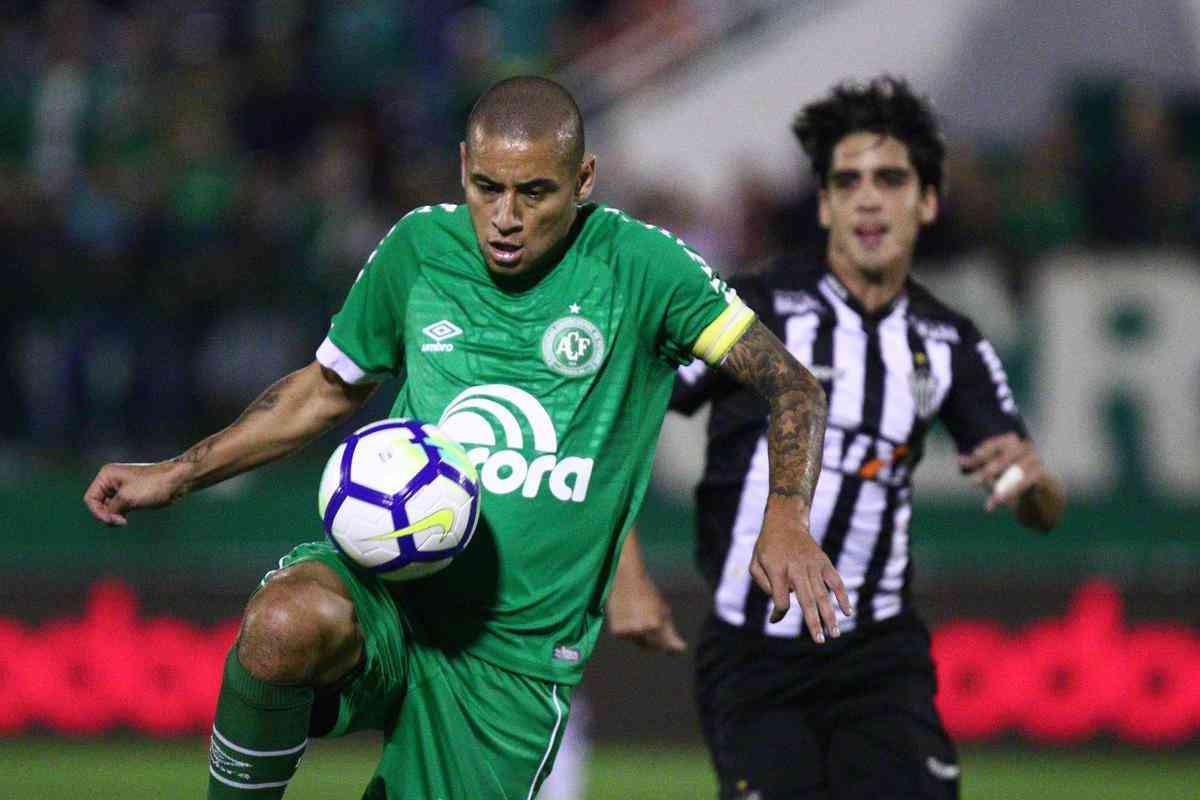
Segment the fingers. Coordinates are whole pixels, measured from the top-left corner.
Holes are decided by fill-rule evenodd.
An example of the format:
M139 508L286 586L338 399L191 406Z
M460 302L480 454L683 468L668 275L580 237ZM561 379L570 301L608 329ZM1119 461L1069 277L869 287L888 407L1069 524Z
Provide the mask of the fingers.
M782 620L791 608L791 597L793 593L802 614L803 623L815 643L824 644L827 635L836 638L841 633L834 601L846 617L854 616L854 610L843 582L836 569L816 544L812 542L812 550L802 557L783 562L781 567L772 569L770 564L764 565L757 551L749 566L749 570L759 587L771 597L772 605L769 622L773 624Z
M119 484L102 470L93 481L86 491L83 499L85 504L95 518L107 525L114 526L123 526L127 524L127 519L121 512L121 504L114 502L117 498L119 491Z
M985 509L989 512L1002 505L1011 503L1022 495L1030 488L1041 480L1044 474L1044 469L1035 451L1030 448L1023 456L1006 467L991 486L991 492L985 504Z
M796 569L795 578L789 578L785 570L773 581L769 572L756 561L751 562L750 571L756 582L772 598L772 608L769 623L777 623L785 617L791 605L790 595L794 593L802 614L803 623L815 643L824 644L827 634L835 638L841 635L836 612L830 597L832 593L844 616L854 616L854 611L840 576L827 558L824 563Z
M839 575L831 563L827 561L822 565L813 565L805 576L805 589L796 593L804 615L805 623L814 642L824 643L826 633L833 638L839 637L841 633L831 595L836 598L838 605L846 616L852 616L853 612L847 593Z
M993 480L1004 467L1021 455L1023 441L1014 433L1009 433L991 437L981 442L970 454L958 456L960 468L971 474L981 482L980 472L995 472L986 480Z
M673 655L680 654L686 651L688 645L675 627L672 619L668 616L654 632L652 646L661 651Z
M790 605L787 584L781 577L773 581L766 570L755 558L750 563L749 570L756 583L762 591L772 598L773 608L769 619L770 623L775 623L783 619ZM777 593L773 587L780 586L782 591Z
M1028 484L1024 469L1018 464L1011 464L992 485L992 490L985 504L985 509L990 512L1002 504L1006 503L1019 495Z
M1019 457L1020 453L1003 450L989 460L973 470L970 474L970 479L973 484L983 487L990 487L1000 476Z
M1020 438L1014 432L989 438L982 443L970 454L959 457L960 466L968 473L973 484L989 490L989 497L984 507L990 511L1002 504L1008 503L1036 481L1040 471L1040 464L1031 442ZM1014 473L1013 467L1020 467L1022 474Z
M772 581L772 589L770 593L773 605L769 622L776 623L782 620L790 607L790 600L791 588L788 581L782 573ZM800 600L800 593L797 591L797 599ZM807 608L805 612L807 619Z
M959 465L965 470L973 471L979 468L1002 452L1003 448L1002 437L991 437L981 442L971 453L958 456Z
M646 649L662 652L672 655L680 654L686 651L688 645L674 626L672 619L668 616L654 624L643 627L636 630L628 630L621 632L613 631L614 635L630 640L637 645Z
M749 569L753 578L760 588L771 597L773 606L769 619L770 623L776 623L783 619L787 612L790 605L791 582L787 579L785 569L776 570L774 576L760 564L756 556L751 562Z
M828 564L828 569L835 577L827 583L822 566L801 567L788 581L781 577L774 585L787 585L794 595L801 612L803 624L814 642L824 644L827 635L836 638L840 635L836 612L830 598L831 591L839 592L838 602L844 612L851 606L835 570ZM782 601L775 598L772 591L772 607L770 623L777 623L786 616L791 606L790 596Z
M768 595L772 595L771 583L764 569L755 557L751 561L748 568L751 575L755 582L762 591Z
M854 616L854 610L850 602L849 597L839 573L830 562L822 569L822 578L827 589L833 592L843 614L848 617Z

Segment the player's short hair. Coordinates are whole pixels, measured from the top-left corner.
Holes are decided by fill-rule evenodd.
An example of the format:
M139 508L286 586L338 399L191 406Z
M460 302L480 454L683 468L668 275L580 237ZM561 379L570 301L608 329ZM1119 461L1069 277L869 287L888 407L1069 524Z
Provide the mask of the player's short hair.
M577 164L582 161L585 149L583 119L576 102L568 91L556 82L538 76L517 76L495 83L477 100L469 114L466 126L466 142L469 150L473 134L508 137L534 141L550 134L556 137L570 163Z
M944 136L930 100L913 92L906 80L889 75L882 75L867 81L845 81L834 86L828 95L802 107L794 119L792 129L811 162L813 171L822 187L826 186L836 145L845 137L854 133L867 132L890 136L905 144L922 186L932 186L938 193L942 191L945 150Z

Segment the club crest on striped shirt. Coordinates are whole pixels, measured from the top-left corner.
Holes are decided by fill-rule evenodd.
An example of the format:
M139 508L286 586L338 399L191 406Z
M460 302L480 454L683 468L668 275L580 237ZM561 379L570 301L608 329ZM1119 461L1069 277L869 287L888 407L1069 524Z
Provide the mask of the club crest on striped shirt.
M910 377L910 385L916 410L919 417L924 418L929 418L937 411L936 405L938 382L931 369L928 358L924 352L917 352L913 358L913 371Z

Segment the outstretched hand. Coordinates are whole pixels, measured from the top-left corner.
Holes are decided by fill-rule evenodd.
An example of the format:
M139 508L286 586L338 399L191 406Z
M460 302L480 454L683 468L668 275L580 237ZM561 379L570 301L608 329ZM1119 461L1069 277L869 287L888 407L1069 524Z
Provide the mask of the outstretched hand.
M1011 432L987 438L968 455L960 455L958 459L960 467L967 473L974 484L989 490L989 495L985 504L986 511L991 511L1002 505L1012 505L1028 489L1041 481L1045 474L1045 469L1031 441L1020 437L1016 433Z
M179 484L174 462L161 462L152 464L112 463L104 465L88 487L82 499L94 517L109 526L123 526L127 524L127 513L132 510L163 507L174 501L179 496Z
M850 617L854 613L842 580L828 557L796 515L768 504L764 524L755 546L749 570L759 587L771 597L774 605L770 620L773 624L783 619L790 606L790 595L794 593L803 613L804 620L815 643L824 643L826 636L839 637L840 633L830 595L834 595L843 614Z

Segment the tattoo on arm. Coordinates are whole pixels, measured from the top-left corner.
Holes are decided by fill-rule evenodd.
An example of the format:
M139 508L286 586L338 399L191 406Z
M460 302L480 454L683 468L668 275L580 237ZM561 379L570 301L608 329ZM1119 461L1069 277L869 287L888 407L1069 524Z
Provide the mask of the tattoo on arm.
M768 450L770 469L770 494L787 497L800 496L810 505L820 471L826 418L826 402L820 384L787 350L761 321L757 319L727 354L720 368L740 383L754 390L770 403L770 425L768 433Z
M221 434L216 434L203 440L190 448L172 460L179 463L184 463L195 464L200 462L212 448L213 444L213 439Z
M256 398L231 425L199 442L171 461L187 466L178 489L180 494L208 486L286 455L311 441L322 432L345 419L362 406L378 386L374 383L346 384L332 370L314 363L279 379Z
M260 411L265 411L274 408L277 404L282 390L286 384L290 382L292 376L288 375L269 387L244 411L239 420L250 414Z
M277 381L260 394L239 416L230 426L202 440L172 460L180 463L197 464L203 461L217 442L230 435L253 415L275 408L285 387L294 380L295 374L289 374Z

